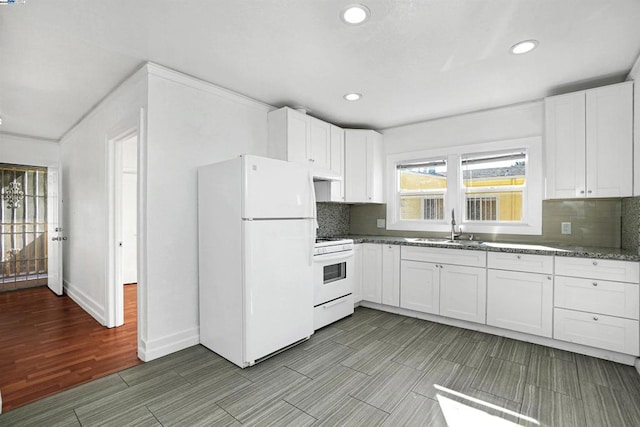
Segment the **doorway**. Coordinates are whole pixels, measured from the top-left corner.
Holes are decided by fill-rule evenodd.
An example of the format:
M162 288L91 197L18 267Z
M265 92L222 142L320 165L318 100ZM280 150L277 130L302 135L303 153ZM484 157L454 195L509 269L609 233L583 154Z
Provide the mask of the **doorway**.
M138 203L138 173L137 169L138 157L138 136L136 131L130 131L110 140L109 170L110 216L110 278L107 288L108 314L107 327L119 327L125 323L125 306L130 307L131 303L130 298L137 298L138 268L138 239L137 235Z
M36 287L48 284L48 234L55 235L54 230L48 230L47 215L48 202L47 193L47 168L32 166L5 164L0 164L0 292Z

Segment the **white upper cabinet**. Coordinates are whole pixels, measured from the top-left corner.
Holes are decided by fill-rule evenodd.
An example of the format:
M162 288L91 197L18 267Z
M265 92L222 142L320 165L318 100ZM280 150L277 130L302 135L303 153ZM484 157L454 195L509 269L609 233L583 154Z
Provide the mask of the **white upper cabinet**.
M290 108L286 107L270 112L268 116L269 130L268 155L274 158L295 162L307 164L315 171L322 173L331 170L331 125L325 122Z
M309 121L309 137L307 145L307 152L309 160L313 163L313 167L321 169L331 169L331 125L328 123L312 117L308 117Z
M545 98L546 134L546 169L547 183L546 198L619 197L631 196L633 183L633 81L562 95Z
M383 203L383 136L375 131L369 130L345 129L345 201L355 203Z

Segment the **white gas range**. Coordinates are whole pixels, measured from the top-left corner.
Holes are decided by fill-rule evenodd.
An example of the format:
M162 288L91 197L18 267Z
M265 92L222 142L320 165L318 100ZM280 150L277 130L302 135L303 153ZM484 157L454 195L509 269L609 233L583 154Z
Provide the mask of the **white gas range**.
M354 255L353 248L354 244L352 239L321 238L316 240L314 252L314 329L318 329L353 313L353 259Z

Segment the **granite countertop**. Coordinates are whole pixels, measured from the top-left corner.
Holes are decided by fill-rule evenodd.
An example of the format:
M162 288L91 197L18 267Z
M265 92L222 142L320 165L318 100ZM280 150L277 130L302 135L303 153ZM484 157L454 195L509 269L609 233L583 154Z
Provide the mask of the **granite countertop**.
M539 243L486 242L471 242L463 240L452 242L445 239L429 238L410 238L386 236L378 236L348 235L340 237L353 239L355 243L374 243L429 247L452 249L477 250L491 252L500 252L578 257L632 261L640 261L640 254L619 248L581 247Z

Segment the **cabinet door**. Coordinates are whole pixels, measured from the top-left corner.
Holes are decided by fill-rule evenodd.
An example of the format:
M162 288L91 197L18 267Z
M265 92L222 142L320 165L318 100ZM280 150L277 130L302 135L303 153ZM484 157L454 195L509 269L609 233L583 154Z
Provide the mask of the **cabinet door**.
M382 285L381 281L382 275L382 245L378 244L370 244L366 243L362 245L362 300L382 304Z
M360 203L383 203L383 158L382 135L372 130L345 129L345 171L346 191L345 198L347 202Z
M367 201L371 203L384 203L383 192L383 142L382 135L374 131L366 131L367 143Z
M352 273L353 275L353 300L354 304L358 304L362 299L362 287L363 257L362 244L355 244L354 247L354 262L353 264L354 268Z
M570 94L551 97L545 99L546 135L546 173L547 179L546 198L562 198L585 197L585 96L584 91Z
M503 328L548 337L552 337L553 290L553 281L550 275L497 270L489 269L487 287L487 324Z
M309 119L309 137L307 149L307 157L315 169L321 169L329 170L331 167L331 128L330 124L315 118L311 117Z
M437 265L432 263L402 260L401 263L400 307L426 313L439 314L439 291L440 293L439 278L440 270Z
M293 110L287 109L287 132L286 136L287 142L287 161L308 164L307 149L307 143L309 132L309 117L303 114Z
M450 265L443 265L440 270L440 315L463 320L479 323L485 323L486 306L486 269L482 268Z
M627 82L586 91L586 131L587 197L624 197L632 195L633 173L633 82Z
M339 181L333 181L330 183L331 189L331 201L340 202L345 201L345 181L344 177L345 173L345 166L344 162L345 156L345 144L344 129L332 125L330 134L331 136L331 171L343 178Z
M399 307L400 282L400 245L383 245L382 252L382 303L390 306Z
M364 131L347 129L345 132L345 201L355 203L367 203L367 139Z

